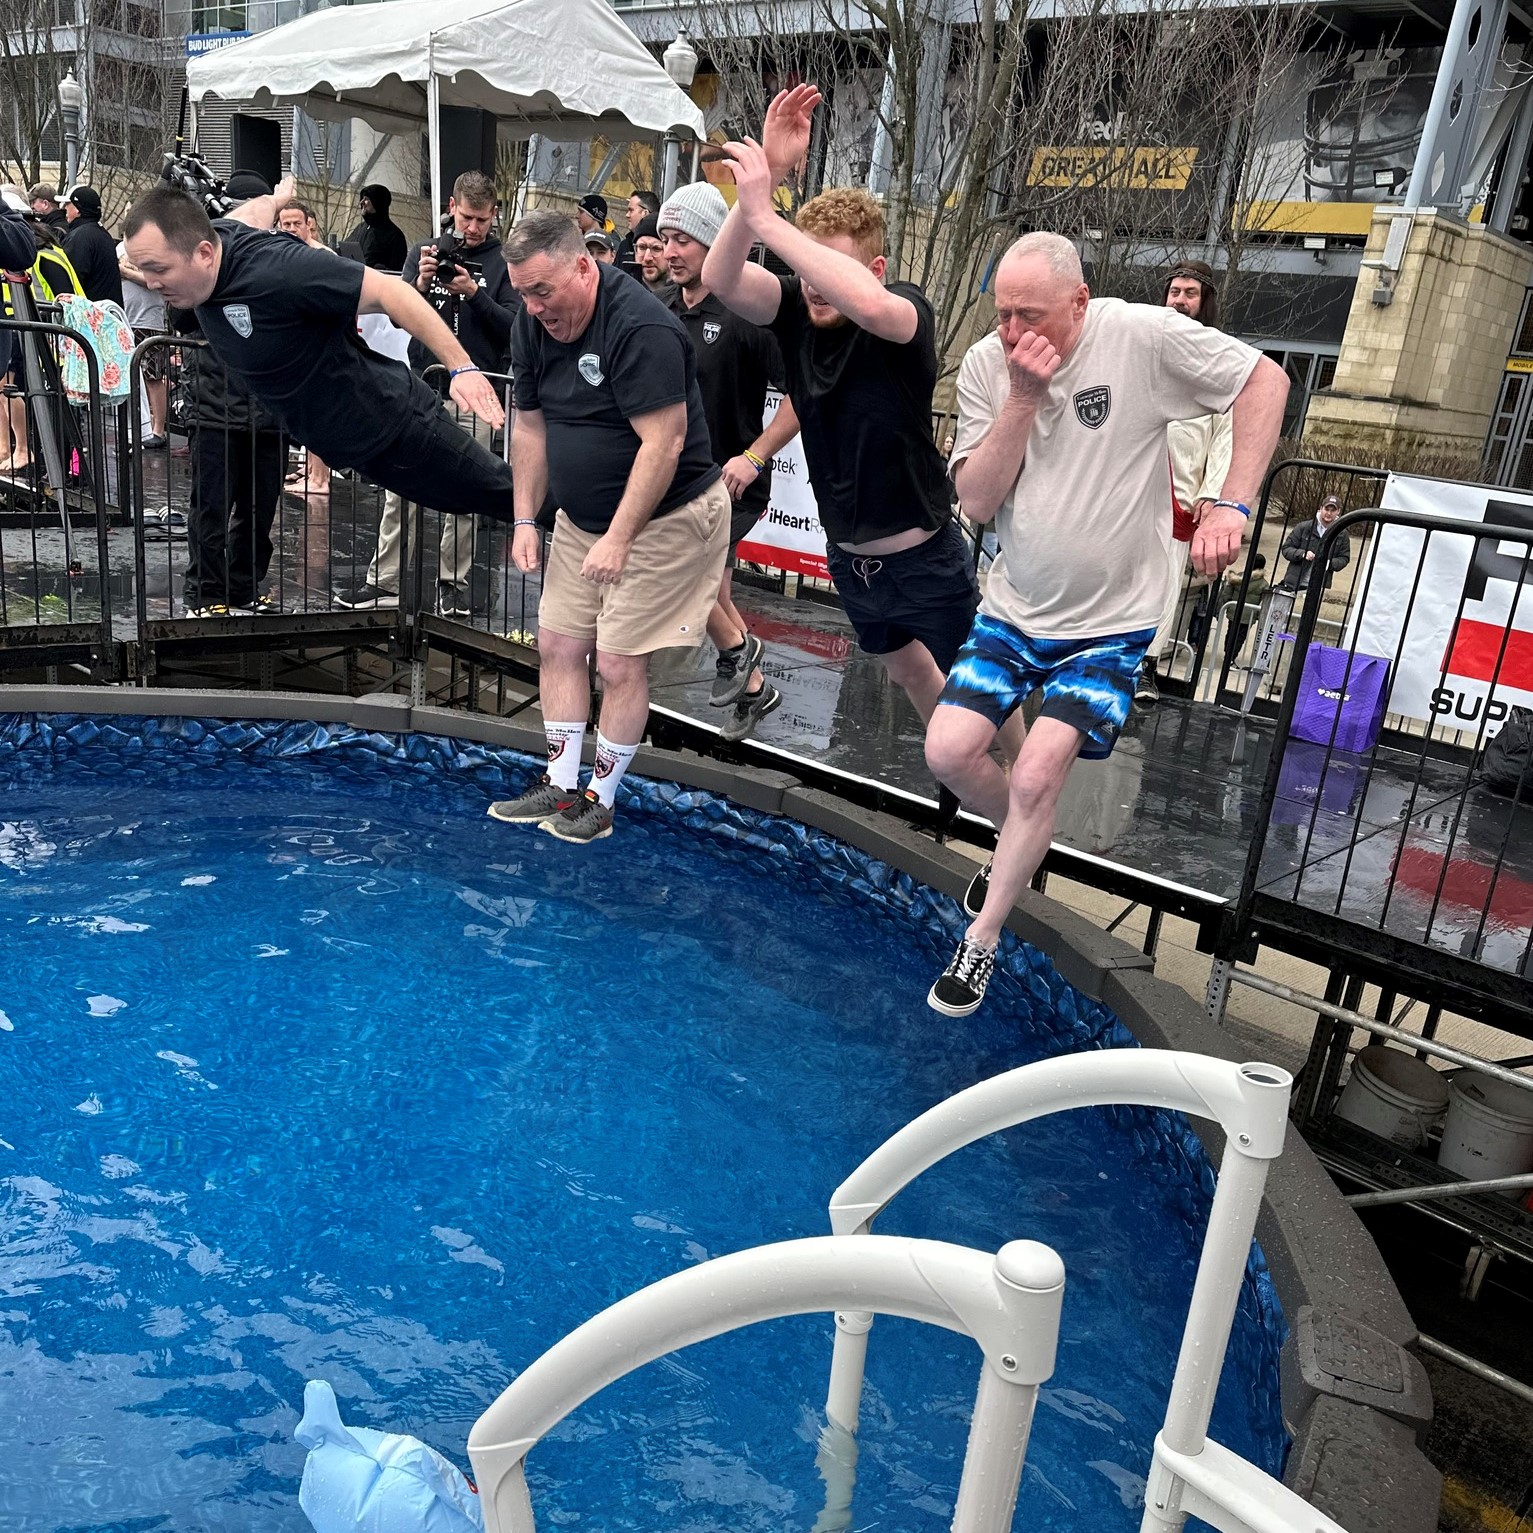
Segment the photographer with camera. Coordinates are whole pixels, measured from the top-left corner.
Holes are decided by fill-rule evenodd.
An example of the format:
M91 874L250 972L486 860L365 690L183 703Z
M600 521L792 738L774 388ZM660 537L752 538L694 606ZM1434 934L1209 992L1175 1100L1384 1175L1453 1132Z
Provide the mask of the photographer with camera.
M511 285L500 242L492 233L496 199L493 181L480 171L465 171L455 181L448 205L451 224L438 238L410 251L401 276L417 289L447 325L475 365L487 373L502 372L518 301ZM377 549L362 587L334 595L337 605L351 609L375 607L398 600L402 499L391 491L387 497L379 531ZM439 542L438 609L445 617L469 615L469 581L475 547L476 523L472 517L442 516ZM458 417L458 423L486 448L493 446L493 432L485 422L471 415ZM408 353L412 369L420 375L435 363L433 356L419 340L412 340Z

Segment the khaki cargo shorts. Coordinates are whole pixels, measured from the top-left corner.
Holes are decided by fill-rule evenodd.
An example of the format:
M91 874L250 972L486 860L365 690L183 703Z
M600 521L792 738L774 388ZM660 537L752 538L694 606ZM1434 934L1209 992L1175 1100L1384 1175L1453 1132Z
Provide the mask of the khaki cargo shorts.
M647 655L668 647L696 647L704 641L708 615L717 596L729 543L731 498L720 480L702 494L645 526L634 544L621 579L614 585L598 584L581 577L583 559L601 535L581 531L559 510L550 544L539 609L539 625L567 637L595 640L598 650L617 655Z

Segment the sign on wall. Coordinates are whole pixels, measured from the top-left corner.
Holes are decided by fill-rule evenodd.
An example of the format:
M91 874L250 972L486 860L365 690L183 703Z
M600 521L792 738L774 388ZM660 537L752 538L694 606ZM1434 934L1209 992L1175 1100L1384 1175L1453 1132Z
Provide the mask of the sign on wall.
M1358 588L1367 595L1351 626L1347 644L1364 653L1399 658L1393 672L1388 711L1451 728L1493 737L1512 705L1533 706L1533 574L1525 544L1424 531L1390 525L1379 529ZM1533 497L1495 488L1391 474L1380 504L1386 507L1475 524L1490 523L1533 530Z
M800 437L796 436L774 456L771 492L768 507L746 540L739 545L738 557L743 560L811 577L830 578L825 556L826 540L809 480ZM767 393L764 415L770 420L782 397L774 392Z

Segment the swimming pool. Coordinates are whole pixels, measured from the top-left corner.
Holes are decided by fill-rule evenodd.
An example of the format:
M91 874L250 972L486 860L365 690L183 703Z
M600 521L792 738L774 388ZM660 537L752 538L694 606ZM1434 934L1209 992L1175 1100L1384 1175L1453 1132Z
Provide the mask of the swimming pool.
M329 1378L352 1422L414 1432L463 1463L468 1426L517 1369L598 1307L676 1268L753 1243L824 1231L828 1193L877 1141L935 1101L987 1075L1057 1050L1129 1045L1120 1024L1016 942L986 1010L958 1027L933 1018L923 993L956 934L957 908L862 854L797 825L671 785L633 782L612 840L583 850L482 818L485 803L524 782L531 759L423 736L368 735L336 726L9 717L0 722L1 1047L9 1057L0 1212L0 1441L13 1468L0 1494L7 1529L302 1529L294 1425L305 1377ZM1022 1488L1027 1526L1130 1527L1175 1355L1211 1173L1194 1139L1169 1115L1121 1110L1069 1114L974 1145L910 1187L879 1228L992 1248L1021 1233L1055 1244L1069 1271L1058 1372L1045 1391ZM692 1350L606 1391L530 1461L534 1497L547 1524L630 1529L808 1527L820 1505L812 1452L830 1347L828 1318L776 1322ZM871 1360L855 1525L939 1529L950 1518L978 1356L958 1337L887 1320ZM1249 1272L1213 1430L1222 1442L1276 1473L1283 1453L1275 1361L1283 1323L1260 1265Z

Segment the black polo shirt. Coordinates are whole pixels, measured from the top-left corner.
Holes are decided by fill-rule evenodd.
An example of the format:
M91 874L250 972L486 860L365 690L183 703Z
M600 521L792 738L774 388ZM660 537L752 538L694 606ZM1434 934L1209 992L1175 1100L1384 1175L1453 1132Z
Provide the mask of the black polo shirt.
M936 530L948 520L951 502L946 469L932 436L932 402L937 376L934 313L923 293L914 284L891 283L888 290L914 303L918 329L904 345L882 339L848 321L826 330L811 325L798 277L779 277L783 295L771 328L781 347L788 391L800 421L806 464L821 520L831 541L842 544L866 543L917 528Z
M711 291L689 310L679 287L670 299L670 306L690 339L696 359L698 381L714 457L720 465L739 455L762 434L766 393L769 387L782 388L783 368L780 350L772 332L733 313ZM739 511L765 512L770 496L771 470L770 461L736 503Z
M558 342L524 309L518 315L511 333L515 407L543 412L551 495L579 529L596 535L606 531L625 490L640 444L630 419L683 401L687 407L687 432L676 473L653 515L664 515L698 496L721 477L714 460L693 352L678 319L642 286L611 265L600 265L596 305L585 331L575 342Z
M405 365L370 351L356 332L364 267L312 248L286 234L258 231L235 221L221 219L213 225L222 245L222 260L213 295L195 311L202 332L222 363L248 380L252 391L293 437L335 467L357 467L398 438L410 414L416 389L431 398Z

